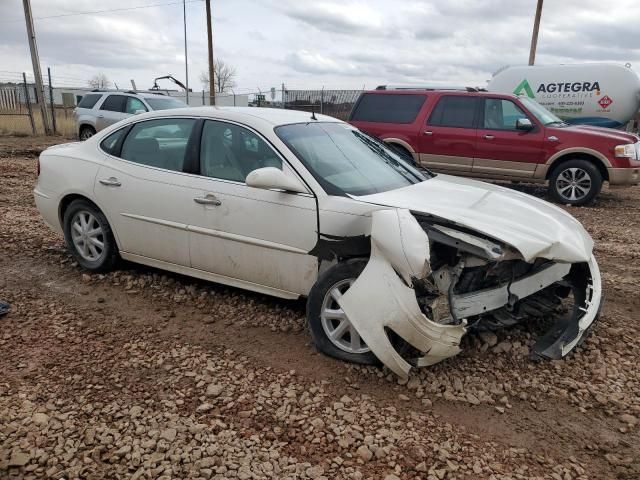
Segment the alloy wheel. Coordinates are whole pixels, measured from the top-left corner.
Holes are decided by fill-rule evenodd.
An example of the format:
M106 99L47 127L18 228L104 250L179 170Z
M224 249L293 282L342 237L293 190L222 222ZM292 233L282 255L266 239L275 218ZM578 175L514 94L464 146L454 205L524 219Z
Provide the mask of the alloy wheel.
M323 301L320 314L321 322L324 332L333 345L346 352L352 354L361 354L370 352L370 349L362 339L347 317L346 313L341 309L338 303L338 299L348 290L355 280L353 279L346 279L338 282L331 287L326 294Z
M564 200L573 201L581 200L582 199L589 194L592 184L592 179L588 172L578 167L572 167L563 170L558 176L556 180L556 189L558 193Z
M100 259L105 250L104 241L105 243L103 228L93 214L85 210L79 210L73 217L71 223L71 235L73 243L79 255L84 259L88 261L94 262Z

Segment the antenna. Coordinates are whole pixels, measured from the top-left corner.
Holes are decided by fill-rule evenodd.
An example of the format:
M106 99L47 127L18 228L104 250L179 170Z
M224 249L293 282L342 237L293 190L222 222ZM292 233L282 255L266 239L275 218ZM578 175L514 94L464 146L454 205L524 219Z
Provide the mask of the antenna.
M311 107L312 112L310 113L312 113L311 118L313 120L317 120L316 116L315 115L315 105L312 104Z

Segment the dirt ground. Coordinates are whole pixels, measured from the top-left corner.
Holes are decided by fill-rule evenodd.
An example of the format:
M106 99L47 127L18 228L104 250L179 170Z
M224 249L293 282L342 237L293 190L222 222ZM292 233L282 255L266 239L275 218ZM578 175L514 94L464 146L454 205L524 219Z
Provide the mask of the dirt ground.
M130 264L104 275L84 273L67 253L62 239L48 230L38 215L31 193L36 177L36 155L50 140L0 137L0 298L11 303L13 311L0 319L0 478L168 478L455 479L640 479L640 295L640 188L605 190L594 207L569 209L593 235L607 297L602 316L584 345L563 361L532 363L527 353L538 332L524 327L498 332L497 338L466 337L462 354L439 365L414 372L408 382L400 382L386 370L344 364L316 353L304 325L304 301L289 302ZM542 188L522 186L521 190L544 196Z

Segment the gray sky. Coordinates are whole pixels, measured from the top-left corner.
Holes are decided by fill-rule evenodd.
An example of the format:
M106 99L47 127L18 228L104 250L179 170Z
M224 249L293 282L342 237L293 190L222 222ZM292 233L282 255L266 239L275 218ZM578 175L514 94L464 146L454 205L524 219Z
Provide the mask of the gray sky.
M536 0L357 1L349 0L212 0L214 15L214 54L237 68L237 90L246 92L278 87L284 82L288 88L372 88L379 84L430 83L484 85L494 71L505 65L526 64ZM90 15L60 16L71 13L164 4L173 0L31 0L42 65L51 67L55 83L82 87L93 74L103 72L120 86L129 86L129 79L134 78L139 88L150 88L154 77L170 73L184 81L182 17L182 3ZM640 6L637 0L546 0L544 8L536 63L572 63L592 61L630 62L640 73ZM21 0L0 0L0 80L12 79L12 72L31 71L31 67ZM200 73L206 69L206 30L204 2L188 0L187 9L190 87L201 91Z

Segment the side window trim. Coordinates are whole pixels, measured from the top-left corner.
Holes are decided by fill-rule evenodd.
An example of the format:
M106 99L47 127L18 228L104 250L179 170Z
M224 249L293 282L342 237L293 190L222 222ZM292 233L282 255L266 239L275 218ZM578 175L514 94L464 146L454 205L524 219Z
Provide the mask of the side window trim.
M185 154L185 159L183 163L183 172L191 174L200 175L201 163L200 159L201 151L202 134L205 122L205 119L199 117L194 125L187 143Z

